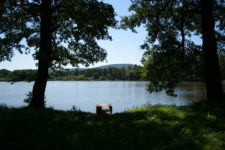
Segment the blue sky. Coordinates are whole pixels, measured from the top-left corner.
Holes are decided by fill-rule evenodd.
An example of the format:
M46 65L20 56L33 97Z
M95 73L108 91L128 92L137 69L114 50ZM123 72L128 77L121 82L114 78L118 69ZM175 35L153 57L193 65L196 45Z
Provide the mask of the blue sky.
M133 33L130 31L119 30L111 29L109 30L110 34L113 38L113 40L111 41L99 41L99 45L106 49L108 54L106 61L99 63L93 65L95 66L91 66L89 67L94 67L109 64L119 64L123 63L128 64L141 64L140 60L144 51L140 49L140 45L144 42L146 34L144 28L139 28L137 33ZM11 62L6 61L2 62L0 62L0 69L1 69L5 68L10 70L21 69L34 69L36 68L35 63L36 63L33 59L31 54L27 55L23 54L20 54L16 52ZM103 0L104 2L112 4L117 14L117 18L119 21L121 17L129 14L128 9L130 5L130 0ZM82 67L84 66L79 66Z
M99 41L99 45L107 50L108 55L106 59L106 61L95 64L90 66L91 67L95 67L103 65L112 64L141 64L140 61L144 52L145 51L140 49L140 45L144 42L146 35L147 34L144 28L141 27L137 29L138 33L133 33L129 30L125 31L124 30L120 30L110 29L109 32L113 39L112 41ZM6 61L2 62L0 62L0 69L4 69L3 68L11 70L20 69L34 69L36 68L35 63L36 63L33 59L31 54L27 55L23 54L22 55L16 52L11 62ZM128 9L131 3L130 0L102 0L105 2L113 5L114 9L117 14L117 20L120 20L122 16L125 16L130 14L132 12L128 12ZM200 41L199 37L194 37L193 40L198 43L200 43ZM71 68L71 65L66 67ZM83 67L85 66L81 66L79 67Z

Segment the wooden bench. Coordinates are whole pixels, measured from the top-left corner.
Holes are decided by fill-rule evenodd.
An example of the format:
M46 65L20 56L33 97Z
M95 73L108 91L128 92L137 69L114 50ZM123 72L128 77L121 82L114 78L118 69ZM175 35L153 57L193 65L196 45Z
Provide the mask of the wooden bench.
M112 114L112 105L110 104L97 104L96 107L96 114Z

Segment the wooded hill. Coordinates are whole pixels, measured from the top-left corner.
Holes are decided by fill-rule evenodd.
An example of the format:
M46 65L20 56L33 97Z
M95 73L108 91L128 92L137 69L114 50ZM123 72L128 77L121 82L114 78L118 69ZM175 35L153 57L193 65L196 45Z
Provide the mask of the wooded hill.
M88 69L82 68L67 69L61 70L52 70L49 72L50 78L50 80L102 80L116 80L133 81L137 81L142 80L141 75L141 71L142 67L140 66L128 64L117 64L113 65L109 65L93 68ZM1 69L3 70L0 70L0 80L3 81L13 81L11 82L20 81L34 81L35 79L37 70L33 70L29 69L30 70L18 70L10 71L5 69Z
M129 64L110 64L112 65L107 65L101 66L94 68L77 68L58 70L51 70L49 73L50 80L72 81L83 81L85 80L89 81L98 80L102 81L106 80L110 81L114 81L118 80L123 81L141 81L146 79L143 76L143 69L141 66ZM2 69L1 71L0 69L0 81L10 81L14 82L19 81L34 81L35 79L37 70L28 69L26 70L18 70L10 71L6 69ZM185 81L204 81L204 79L200 77L196 77L191 71L190 73L186 75L186 77ZM225 80L225 57L220 57L221 74L222 80Z

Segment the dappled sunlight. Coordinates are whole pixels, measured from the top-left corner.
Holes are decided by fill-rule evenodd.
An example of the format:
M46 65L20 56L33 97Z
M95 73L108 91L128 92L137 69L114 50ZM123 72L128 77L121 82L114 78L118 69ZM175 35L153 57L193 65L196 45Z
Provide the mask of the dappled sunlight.
M28 149L35 143L43 143L34 149L41 149L45 144L45 148L54 148L56 149L63 148L74 149L99 149L100 146L107 150L116 149L139 149L143 148L154 149L206 149L224 149L225 131L225 121L224 116L225 112L222 106L208 105L204 103L199 103L192 106L185 106L181 107L171 106L145 106L132 109L127 112L110 115L98 115L76 111L71 111L65 112L61 111L47 110L40 112L36 112L27 108L19 109L9 109L2 107L0 115L1 141L6 143L3 148L8 148L11 143L15 146L20 146L24 149ZM15 124L18 128L13 128Z

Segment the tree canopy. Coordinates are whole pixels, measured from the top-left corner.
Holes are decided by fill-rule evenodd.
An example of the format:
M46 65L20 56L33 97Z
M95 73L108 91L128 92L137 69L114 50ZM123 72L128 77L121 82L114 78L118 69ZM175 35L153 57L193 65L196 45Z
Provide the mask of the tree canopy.
M111 5L95 0L36 0L5 0L3 4L5 9L1 9L3 13L1 16L1 30L0 28L1 36L0 43L1 47L0 48L3 53L1 56L1 60L8 59L13 55L14 50L18 50L21 52L29 52L34 49L35 51L34 56L38 61L38 69L33 91L33 98L30 104L38 109L44 107L44 96L48 75L49 68L53 67L58 68L70 64L77 67L80 63L86 66L96 62L103 61L106 57L106 51L98 45L97 40L110 40L112 39L108 32L108 27L116 27L115 13L113 8Z
M126 29L130 29L135 32L136 32L135 28L143 25L148 33L145 43L140 47L146 50L142 60L145 70L145 75L150 82L149 89L151 92L156 91L166 90L169 95L174 95L174 89L179 82L186 79L188 75L200 78L205 79L204 72L204 57L201 44L196 42L195 39L202 36L202 8L200 4L200 0L165 0L161 1L153 0L131 0L132 4L129 9L129 11L133 12L131 16L124 17L121 23L121 28ZM223 1L216 1L213 6L214 19L216 23L215 32L217 42L217 46L220 52L224 51L224 35L225 31L224 24L224 17L225 5Z
M53 52L51 56L52 63L51 66L63 66L70 64L76 66L79 64L88 65L92 63L105 60L106 55L106 51L97 44L97 40L103 39L104 40L111 39L108 33L108 27L115 27L116 23L114 10L111 5L95 0L75 0L77 1L69 0L65 1L61 0L51 0L52 30L52 36L53 34L52 44ZM1 34L2 34L0 42L2 52L7 52L12 56L14 48L15 49L28 52L35 48L36 52L35 57L37 58L40 45L40 25L41 21L40 14L41 0L5 0L4 7L5 9L1 18Z

